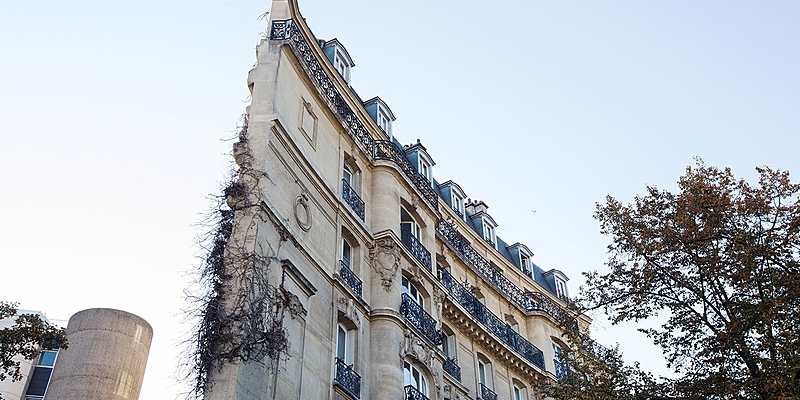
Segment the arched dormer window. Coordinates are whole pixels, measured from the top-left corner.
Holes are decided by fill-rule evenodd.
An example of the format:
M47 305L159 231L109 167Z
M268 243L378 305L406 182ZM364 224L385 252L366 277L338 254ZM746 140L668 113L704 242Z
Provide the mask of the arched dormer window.
M447 201L449 206L463 219L465 215L465 207L466 195L459 185L451 180L439 185L439 188L445 200Z
M552 288L552 292L560 299L565 300L569 298L567 287L566 283L569 279L564 273L555 269L553 269L543 274L543 276Z
M335 38L324 43L323 47L323 51L326 56L331 62L336 70L342 77L349 86L350 83L350 74L351 68L355 66L349 54L342 44Z
M433 167L435 164L431 157L427 152L426 148L422 145L419 138L415 144L404 146L407 159L417 168L417 172L430 182L433 183Z
M467 204L466 209L470 219L477 225L479 232L482 236L491 246L496 248L497 244L496 232L496 228L498 225L488 213L487 214L488 206L485 202L478 200Z
M377 96L364 102L363 105L368 114L369 114L379 127L387 136L391 140L393 134L392 131L392 124L396 119L388 105L379 97Z
M513 259L518 262L517 266L523 273L532 278L533 278L533 264L532 259L533 253L528 247L518 242L506 248Z

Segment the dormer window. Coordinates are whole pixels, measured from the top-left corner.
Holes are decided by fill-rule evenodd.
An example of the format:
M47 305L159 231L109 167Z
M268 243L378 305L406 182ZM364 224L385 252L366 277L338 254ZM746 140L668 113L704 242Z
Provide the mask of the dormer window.
M547 272L542 275L545 280L549 283L551 287L550 291L556 295L559 299L566 300L569 298L566 281L568 281L568 277L560 271L554 269Z
M416 165L418 173L426 179L429 183L433 183L433 175L432 168L435 164L425 148L418 138L417 143L411 145L407 145L404 147L407 158L411 163L412 166Z
M568 295L567 297L566 283L565 281L556 277L555 281L556 285L556 295L561 299L567 299Z
M528 247L521 243L518 242L510 246L507 246L506 248L511 256L516 258L519 262L518 267L523 273L529 277L533 278L533 265L532 258L533 254Z
M392 123L396 118L383 100L377 96L363 103L364 108L383 132L388 138L392 139Z
M438 185L442 195L445 200L449 200L448 205L463 219L465 215L465 202L466 196L460 186L451 180Z
M347 51L341 43L336 39L332 39L323 43L323 51L332 64L334 68L349 86L350 82L350 74L351 68L355 66Z

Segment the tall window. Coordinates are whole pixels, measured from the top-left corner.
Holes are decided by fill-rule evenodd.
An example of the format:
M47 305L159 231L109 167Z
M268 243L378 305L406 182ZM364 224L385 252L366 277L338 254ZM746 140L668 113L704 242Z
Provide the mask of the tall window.
M404 384L407 386L412 386L425 396L429 396L428 388L428 384L426 379L423 373L418 369L414 366L407 362L404 362Z
M485 363L481 360L479 360L478 363L478 377L479 383L490 388L487 378L488 375L487 370L490 370Z
M355 331L346 329L342 324L337 324L337 338L336 357L344 361L345 364L352 365L354 357L355 349L354 343Z
M353 252L352 247L348 241L344 238L342 238L342 242L341 261L345 263L348 268L352 269L353 256Z
M452 207L457 213L463 217L465 215L464 206L464 199L458 195L454 193L452 193L451 197L451 201Z
M526 400L527 396L525 387L520 384L516 382L513 385L513 391L512 396L513 400Z
M424 299L422 295L412 283L407 280L404 276L402 279L402 293L406 294L415 302L422 308L424 309Z
M444 336L442 343L442 349L447 359L452 359L456 358L455 336L452 330L443 324L442 328L442 332Z
M343 164L343 179L354 191L355 189L355 184L353 178L353 174L350 168L345 164L344 166Z
M421 229L420 227L409 213L405 209L401 207L401 231L404 229L408 229L409 231L417 240L421 240Z
M46 392L48 387L54 364L55 364L58 352L56 351L42 351L39 357L37 364L31 373L25 399L37 400L42 399Z

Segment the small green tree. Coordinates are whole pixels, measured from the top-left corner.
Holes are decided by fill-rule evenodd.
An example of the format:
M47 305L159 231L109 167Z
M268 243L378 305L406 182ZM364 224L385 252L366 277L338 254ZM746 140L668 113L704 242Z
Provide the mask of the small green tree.
M20 368L20 361L13 359L20 354L24 359L31 360L38 356L42 349L68 348L64 329L56 327L45 322L36 314L17 314L17 303L0 301L0 319L17 317L12 326L0 329L0 382L10 377L13 382L22 379Z
M605 204L598 204L595 217L601 222L601 232L611 237L607 274L589 273L582 300L586 310L603 309L613 323L644 320L661 313L668 319L658 328L640 330L662 348L668 364L679 376L670 383L673 396L686 399L800 399L800 239L800 185L789 182L789 172L757 167L760 178L756 186L735 178L729 169L709 168L699 158L695 167L689 167L679 181L677 194L647 186L647 194L626 205L608 195Z

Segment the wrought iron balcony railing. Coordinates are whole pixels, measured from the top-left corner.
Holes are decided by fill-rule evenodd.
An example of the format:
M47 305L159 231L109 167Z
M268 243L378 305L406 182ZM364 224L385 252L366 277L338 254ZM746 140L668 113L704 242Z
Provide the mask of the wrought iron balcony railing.
M342 193L343 199L350 207L361 219L363 221L365 218L365 205L363 201L352 187L347 181L343 179L342 181L343 185Z
M481 394L480 398L483 400L497 400L497 394L490 389L485 385L481 383L480 384L480 390Z
M455 280L447 270L441 269L439 271L441 281L450 294L478 321L487 328L488 331L494 334L503 342L530 362L542 369L545 369L543 354L539 349L518 333L512 329L510 325L502 320L493 313L484 305L462 285Z
M367 154L375 159L389 160L395 163L434 208L438 210L438 196L429 183L422 175L418 173L405 156L404 151L392 142L387 140L376 140L371 134L365 125L354 112L331 79L324 71L312 48L316 43L309 45L297 26L292 19L273 21L270 31L270 40L286 40L289 46L305 71L333 113L354 141L363 145Z
M541 293L529 292L522 290L490 265L489 261L484 258L474 249L466 241L450 224L444 221L440 221L437 227L437 232L461 254L485 280L493 284L512 301L522 308L529 311L538 310L544 312L561 321L565 315L565 311L556 303Z
M461 380L461 370L454 358L449 358L445 360L443 366L443 370L449 374L453 378L460 382Z
M339 273L343 280L347 283L349 287L354 290L359 297L362 297L362 282L355 274L350 268L348 264L344 260L340 260L340 271Z
M354 398L359 400L360 396L360 383L361 379L360 375L355 372L352 365L348 365L341 359L337 357L336 359L335 378L334 382Z
M555 366L555 374L558 379L562 380L566 378L568 373L568 368L566 364L560 360L555 358L554 362Z
M430 400L430 399L414 387L410 385L404 387L405 396L404 400Z
M431 254L419 241L412 233L410 225L401 225L401 240L403 243L420 263L422 263L424 267L430 271L432 271Z
M425 311L407 294L403 292L400 310L401 315L414 327L418 330L421 335L427 339L434 345L440 345L442 342L442 333L436 329L436 321Z

